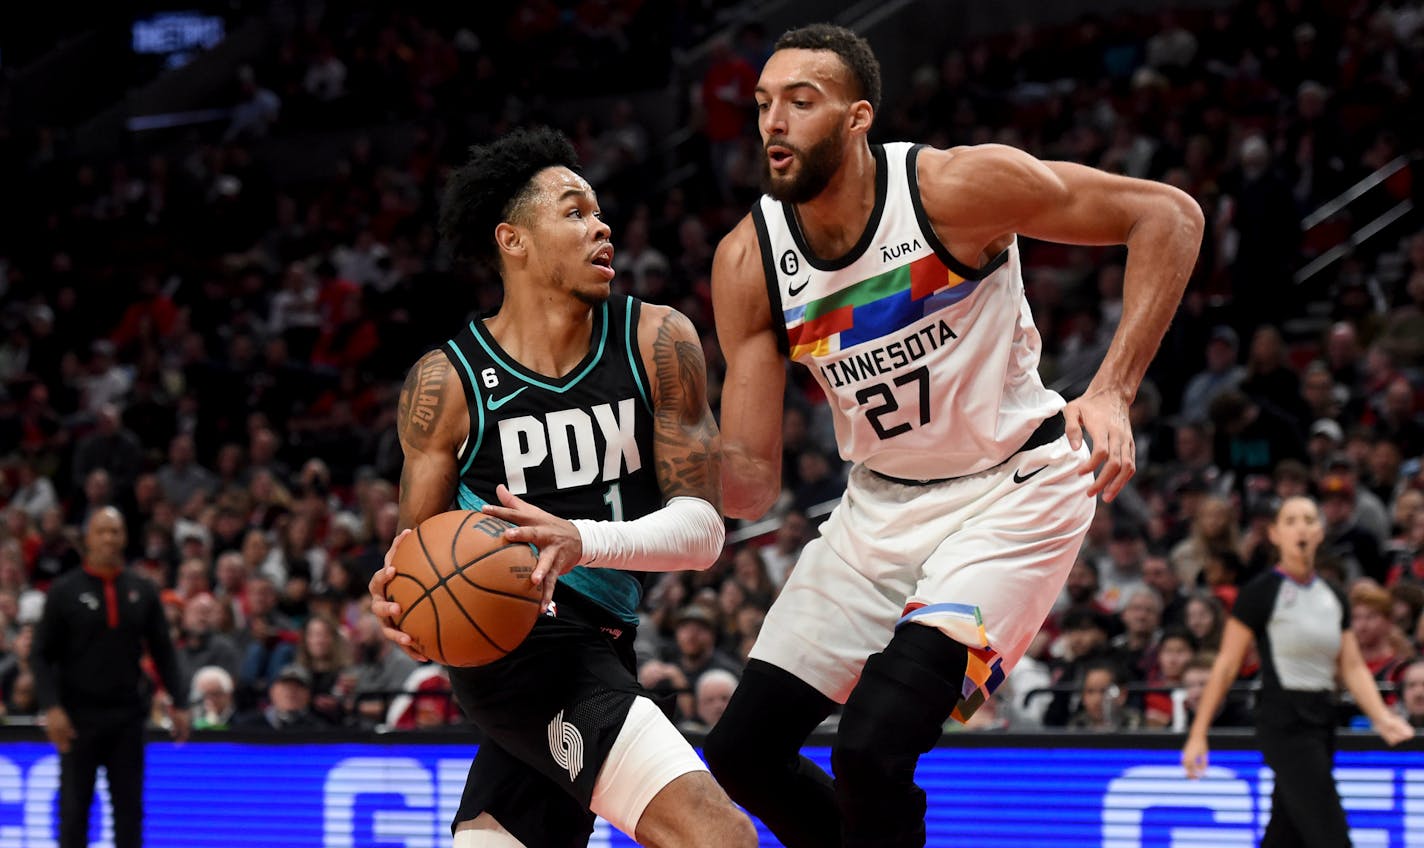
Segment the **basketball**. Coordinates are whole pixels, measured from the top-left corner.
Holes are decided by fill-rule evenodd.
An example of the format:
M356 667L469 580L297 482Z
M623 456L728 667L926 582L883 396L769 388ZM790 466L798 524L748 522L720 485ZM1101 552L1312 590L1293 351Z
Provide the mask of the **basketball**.
M426 519L399 543L391 560L397 572L387 585L386 598L401 605L396 625L412 638L413 646L433 660L447 666L479 666L498 660L518 646L529 633L538 617L541 588L529 582L538 558L532 545L506 542L502 535L512 524L476 511L451 511Z

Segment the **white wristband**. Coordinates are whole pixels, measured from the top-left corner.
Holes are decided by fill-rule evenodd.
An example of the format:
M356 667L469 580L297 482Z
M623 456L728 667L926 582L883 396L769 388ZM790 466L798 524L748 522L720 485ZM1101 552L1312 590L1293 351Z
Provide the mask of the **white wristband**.
M673 498L662 508L637 519L626 521L571 520L581 537L583 553L579 565L595 567L657 572L706 569L720 556L725 539L725 525L720 515L710 502L698 497L680 496Z

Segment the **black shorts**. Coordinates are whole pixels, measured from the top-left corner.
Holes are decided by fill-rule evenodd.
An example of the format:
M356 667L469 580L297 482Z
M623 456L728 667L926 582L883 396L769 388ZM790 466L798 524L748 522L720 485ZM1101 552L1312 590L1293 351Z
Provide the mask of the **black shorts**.
M585 846L596 816L588 810L597 776L623 725L634 698L646 694L636 679L635 628L618 620L580 594L557 587L555 601L556 616L541 616L524 642L506 657L483 667L448 669L453 691L464 712L487 736L471 767L454 825L487 812L526 846Z

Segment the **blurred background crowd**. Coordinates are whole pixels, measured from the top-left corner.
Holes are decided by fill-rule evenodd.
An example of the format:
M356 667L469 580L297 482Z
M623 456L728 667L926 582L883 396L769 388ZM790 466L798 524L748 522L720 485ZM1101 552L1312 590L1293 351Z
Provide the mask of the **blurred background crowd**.
M225 5L226 42L161 68L129 62L82 97L38 105L11 64L47 55L0 41L0 624L0 692L6 721L25 722L36 712L28 652L49 583L82 563L81 525L97 506L116 505L127 521L130 564L160 585L189 690L166 695L196 705L199 727L434 727L460 722L439 668L417 665L384 641L363 597L395 530L400 451L392 422L403 369L501 297L497 278L451 263L434 234L442 181L470 145L527 122L555 124L572 137L614 232L616 289L681 308L702 330L714 411L722 366L709 308L712 250L759 193L760 159L751 88L782 24L760 16L756 1L526 0L465 7L273 3ZM1276 498L1305 492L1320 498L1328 535L1318 566L1348 593L1356 634L1389 699L1424 727L1424 586L1424 214L1424 84L1424 5L1416 0L1245 0L1049 20L967 34L946 26L925 44L926 62L890 62L895 20L865 32L886 62L885 102L872 140L919 140L938 146L992 142L1179 186L1201 202L1210 226L1188 294L1131 412L1141 470L1117 504L1104 505L1040 641L972 726L982 729L1185 727L1238 587L1273 563L1264 529ZM790 382L783 429L785 494L768 522L734 527L722 560L705 573L665 575L648 594L638 647L644 684L669 696L689 731L715 724L777 590L843 488L845 470L814 381L798 371ZM1122 251L1023 242L1024 282L1044 344L1043 379L1071 398L1087 385L1121 316ZM234 67L184 112L126 125L111 144L96 144L104 109L136 76L179 81L223 59ZM1249 681L1229 699L1218 724L1249 724ZM923 17L897 26L924 33Z

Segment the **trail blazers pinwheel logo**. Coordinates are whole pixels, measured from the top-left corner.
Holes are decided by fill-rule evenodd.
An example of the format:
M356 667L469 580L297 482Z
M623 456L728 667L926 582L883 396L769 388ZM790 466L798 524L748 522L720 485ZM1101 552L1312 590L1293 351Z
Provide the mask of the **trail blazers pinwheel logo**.
M560 711L548 725L548 735L551 754L560 767L568 771L571 782L576 780L583 767L583 752L584 744L580 731L573 725L563 721L563 711Z

